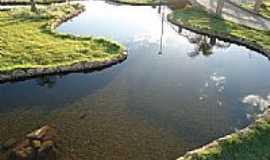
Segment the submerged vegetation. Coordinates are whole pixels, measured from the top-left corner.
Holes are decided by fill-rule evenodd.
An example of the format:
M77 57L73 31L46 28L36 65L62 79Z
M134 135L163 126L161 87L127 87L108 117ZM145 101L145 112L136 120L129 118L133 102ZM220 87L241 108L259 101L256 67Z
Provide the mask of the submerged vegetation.
M168 16L169 20L175 24L177 24L181 26L191 28L200 32L203 31L207 32L207 33L215 35L219 35L219 37L229 37L233 39L236 39L240 41L244 41L255 46L259 49L263 50L264 52L269 54L270 46L270 32L268 31L258 30L246 27L247 26L242 26L238 24L224 20L224 19L218 16L210 14L208 12L198 8L184 8L186 9L177 10Z
M101 38L85 37L79 37L65 34L55 33L54 28L73 14L78 14L85 8L81 5L76 4L72 5L54 6L39 9L37 14L30 12L30 10L26 8L0 12L0 68L0 72L9 72L18 69L41 68L46 68L70 65L75 63L97 61L103 61L112 59L123 53L124 47L115 42Z

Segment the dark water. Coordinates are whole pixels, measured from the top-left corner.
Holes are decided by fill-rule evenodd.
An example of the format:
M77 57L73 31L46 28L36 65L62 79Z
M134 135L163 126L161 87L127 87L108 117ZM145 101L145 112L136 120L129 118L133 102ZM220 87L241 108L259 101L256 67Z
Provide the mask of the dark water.
M270 85L270 64L268 59L260 54L240 46L223 42L183 30L180 34L179 29L166 21L166 15L170 10L165 7L139 7L110 4L102 1L83 2L87 9L84 13L59 27L57 31L80 35L104 36L114 39L127 46L129 53L128 59L122 63L98 72L88 73L81 73L44 77L13 83L0 84L0 143L10 138L19 138L35 128L48 124L56 126L63 141L60 145L62 159L106 159L110 160L143 159L175 159L187 151L207 143L216 138L244 127L251 122L253 115L263 110L263 105L269 104L269 98L262 98L268 96ZM253 106L245 103L252 103ZM257 105L261 108L253 107Z

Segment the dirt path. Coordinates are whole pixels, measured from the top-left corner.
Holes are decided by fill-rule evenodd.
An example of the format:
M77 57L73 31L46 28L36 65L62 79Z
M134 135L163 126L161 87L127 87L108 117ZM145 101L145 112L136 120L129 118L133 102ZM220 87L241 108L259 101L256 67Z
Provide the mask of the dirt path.
M222 16L227 20L240 24L253 28L257 29L266 30L270 30L270 21L262 17L247 11L225 0L224 8L223 9ZM191 0L193 4L201 5L212 12L215 12L216 10L218 0Z

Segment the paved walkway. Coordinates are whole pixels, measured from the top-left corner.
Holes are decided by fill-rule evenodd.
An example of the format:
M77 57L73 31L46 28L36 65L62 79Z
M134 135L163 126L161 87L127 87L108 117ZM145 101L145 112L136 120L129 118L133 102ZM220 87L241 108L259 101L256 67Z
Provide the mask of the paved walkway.
M254 14L242 9L236 5L232 4L225 0L224 6L223 10L222 15L224 18L225 19L233 22L247 26L252 28L266 30L270 30L270 22L269 20L255 14ZM206 8L212 12L215 12L216 10L218 0L191 0L191 2L202 6Z

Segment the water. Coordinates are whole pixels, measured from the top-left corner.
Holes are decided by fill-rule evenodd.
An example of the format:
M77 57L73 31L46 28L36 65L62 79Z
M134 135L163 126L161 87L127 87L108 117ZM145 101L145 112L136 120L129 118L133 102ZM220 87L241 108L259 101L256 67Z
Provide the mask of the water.
M80 35L104 36L118 41L126 46L129 51L129 58L122 63L101 71L89 73L79 73L42 77L19 82L0 84L0 143L12 138L20 138L33 129L48 124L56 127L62 140L59 145L61 149L61 159L115 159L119 160L136 159L166 159L170 160L175 159L187 151L198 147L224 135L246 126L253 120L252 116L263 111L247 103L251 102L243 99L247 96L256 95L264 97L268 95L270 86L269 75L270 64L268 59L260 54L242 47L213 39L209 38L184 30L179 34L179 29L166 21L166 13L171 11L165 7L129 6L113 4L101 1L83 2L87 9L84 13L59 27L57 31ZM264 104L269 103L265 99ZM5 154L0 154L0 158Z

